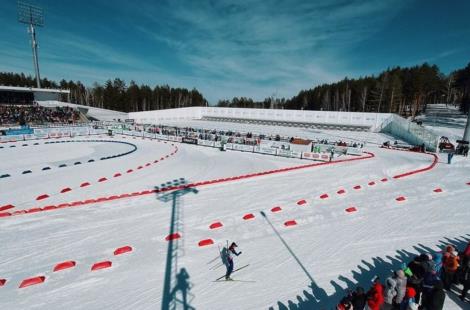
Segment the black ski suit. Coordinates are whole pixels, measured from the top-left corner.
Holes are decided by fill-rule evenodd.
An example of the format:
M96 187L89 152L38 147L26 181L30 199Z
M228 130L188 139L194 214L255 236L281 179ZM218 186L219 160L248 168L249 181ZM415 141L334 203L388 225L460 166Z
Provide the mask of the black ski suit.
M230 278L231 273L233 272L234 266L233 259L231 255L231 253L236 254L234 255L238 256L242 253L240 252L237 253L234 246L230 246L227 252L227 258L226 256L227 265L226 263L227 271L225 277L226 280Z

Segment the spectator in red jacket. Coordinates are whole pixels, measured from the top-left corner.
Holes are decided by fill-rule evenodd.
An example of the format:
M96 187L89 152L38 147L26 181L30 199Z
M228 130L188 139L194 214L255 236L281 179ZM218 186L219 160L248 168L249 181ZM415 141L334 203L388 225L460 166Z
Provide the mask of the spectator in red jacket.
M372 287L367 294L368 295L367 304L370 310L380 310L380 309L384 302L383 291L383 287L381 283L380 284L380 279L377 277L374 281L374 283Z

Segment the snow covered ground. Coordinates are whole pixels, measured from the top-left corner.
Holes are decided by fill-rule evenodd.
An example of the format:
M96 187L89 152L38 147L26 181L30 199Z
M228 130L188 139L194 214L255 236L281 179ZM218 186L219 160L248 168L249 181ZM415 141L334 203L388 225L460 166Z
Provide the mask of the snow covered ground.
M178 199L176 229L181 238L171 243L175 247L170 265L167 260L173 200L164 201L163 194L145 192L182 178L193 183L307 164L312 162L249 153L233 152L185 144L169 143L118 136L112 140L129 142L137 147L136 152L100 162L99 158L129 151L131 145L109 142L75 142L32 145L8 147L13 143L0 144L0 174L9 173L12 177L0 179L0 206L13 205L7 212L51 206L125 194L140 193L133 196L60 208L0 218L0 278L7 281L0 289L0 308L8 309L161 309L166 273L170 274L170 289L176 285L175 274L185 268L190 284L187 304L199 309L332 309L349 288L360 285L368 289L374 276L379 275L383 279L418 253L436 251L449 242L463 247L469 238L470 208L464 203L470 199L470 160L455 156L453 165L447 165L445 157L440 157L435 168L402 178L393 177L407 172L430 167L434 159L432 155L382 149L373 144L393 139L377 133L315 131L295 128L261 126L259 131L295 136L352 138L368 142L366 149L376 157L197 186L197 193L187 193ZM235 259L235 268L250 264L233 275L235 282L213 282L225 273L217 251L228 241L236 241L243 253ZM467 307L452 293L447 295L445 309L458 309ZM44 283L18 289L23 279L44 275ZM200 121L193 121L207 128L224 128L238 130L235 124L210 122L210 127ZM76 266L53 273L54 265L65 261L74 261ZM94 262L112 261L111 268L90 271ZM113 255L114 249L128 245L133 251L117 256ZM211 238L215 244L199 247L199 241ZM463 135L463 128L451 128L455 136ZM214 229L208 227L218 221L224 226ZM90 137L90 140L110 140L106 137ZM345 212L348 207L355 207L357 212ZM253 214L255 218L244 220L246 214Z

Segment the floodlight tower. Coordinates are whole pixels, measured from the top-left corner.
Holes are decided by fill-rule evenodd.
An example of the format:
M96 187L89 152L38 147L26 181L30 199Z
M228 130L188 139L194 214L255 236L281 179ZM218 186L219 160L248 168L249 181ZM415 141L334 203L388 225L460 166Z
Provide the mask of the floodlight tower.
M28 25L28 30L31 35L31 40L33 56L33 63L35 71L37 87L40 88L40 78L38 58L37 45L36 35L35 30L35 26L41 27L44 26L44 18L43 9L37 6L32 5L24 2L18 1L18 21Z

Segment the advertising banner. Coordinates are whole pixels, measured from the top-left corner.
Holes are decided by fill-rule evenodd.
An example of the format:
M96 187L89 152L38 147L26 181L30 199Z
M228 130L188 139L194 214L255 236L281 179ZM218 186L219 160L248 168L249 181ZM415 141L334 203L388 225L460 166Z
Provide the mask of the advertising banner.
M254 148L254 152L265 154L274 155L276 155L277 151L277 149L272 148L268 147L256 146Z

